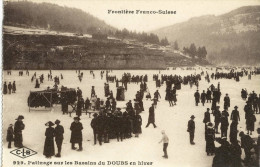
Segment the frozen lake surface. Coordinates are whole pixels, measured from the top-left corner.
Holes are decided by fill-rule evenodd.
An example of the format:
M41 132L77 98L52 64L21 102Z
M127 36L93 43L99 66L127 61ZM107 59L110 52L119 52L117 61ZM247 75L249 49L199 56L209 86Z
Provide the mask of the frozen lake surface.
M23 145L39 153L24 160L27 161L47 161L51 162L58 161L89 161L93 162L104 161L132 161L136 162L140 161L149 162L153 162L152 167L162 166L169 167L175 166L196 167L211 167L213 156L207 156L205 151L206 143L204 137L204 130L203 117L207 107L211 108L211 103L207 103L203 107L201 103L196 108L194 97L196 86L191 87L182 85L182 89L177 91L177 105L173 107L169 107L169 102L164 100L165 94L165 84L160 87L159 91L162 97L155 111L155 122L158 128L154 129L152 126L145 128L148 118L148 111L152 101L143 100L145 111L141 113L143 121L142 128L143 133L137 138L133 137L119 142L115 139L110 140L110 143L105 143L101 146L97 145L93 145L93 134L90 125L91 118L87 115L83 114L80 119L83 125L83 152L78 152L71 149L70 138L71 132L69 128L75 114L74 112L71 117L62 114L60 105L55 105L52 111L29 111L27 104L27 99L31 90L35 90L35 81L31 83L31 77L35 71L31 71L29 76L25 76L25 70L23 76L18 76L18 71L12 71L12 75L7 75L7 71L3 71L3 81L10 82L16 81L17 91L15 94L7 95L3 95L3 162L6 167L13 166L13 161L9 161L10 159L20 161L20 158L9 153L16 148L7 149L6 134L7 127L10 123L14 124L18 115L24 115L25 130L23 132ZM243 110L245 103L240 96L242 88L246 88L248 92L254 91L260 95L260 75L255 75L249 81L246 75L238 81L225 79L213 80L210 83L206 82L203 76L199 84L199 91L206 90L212 83L217 86L217 83L220 82L221 93L220 110L223 111L223 99L225 94L228 93L231 101L231 106L228 112L230 114L236 104L240 113L241 120L237 128L244 131L246 127L245 120L245 115ZM75 88L80 87L83 93L83 98L90 97L91 91L91 87L95 86L97 96L105 100L104 93L105 74L101 81L100 71L94 70L95 76L95 80L90 74L89 70L81 70L85 74L81 83L75 70L69 71L58 71L52 70L53 77L63 75L64 79L60 80L60 84L69 88ZM45 123L49 121L54 121L59 118L65 130L61 158L52 157L51 159L46 159L43 154L43 149L45 137ZM148 81L147 85L152 96L157 89L152 77L153 74L159 74L159 71L153 70L141 70L121 71L115 70L108 75L115 75L120 78L124 72L129 72L133 75L148 75ZM128 90L125 94L126 99L122 102L117 102L117 107L125 107L126 101L135 99L135 95L141 86L133 83L132 83L128 85ZM189 135L187 131L187 123L191 115L195 115L195 121L196 127L195 136L195 140L196 145L191 146L189 142ZM169 142L168 151L169 159L163 159L162 144L158 144L161 138L161 130L165 130L169 138ZM161 74L176 74L181 76L200 73L201 69L193 70L184 70L178 69L174 70L161 71ZM44 74L44 82L38 90L42 90L53 86L55 82L47 80L48 70L44 71L36 71L37 76ZM109 83L110 88L116 96L116 87L115 83ZM260 115L256 115L257 121L255 124L256 129L259 125ZM210 75L214 70L207 70ZM256 131L254 131L252 136L257 136ZM211 121L215 120L211 114ZM244 151L241 157L244 158ZM109 165L112 166L121 166L119 165ZM57 152L56 143L55 150Z

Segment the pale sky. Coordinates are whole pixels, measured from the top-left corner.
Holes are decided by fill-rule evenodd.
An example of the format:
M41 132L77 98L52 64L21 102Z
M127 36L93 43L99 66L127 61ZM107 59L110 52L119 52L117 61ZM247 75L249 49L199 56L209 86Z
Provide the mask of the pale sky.
M32 0L35 2L45 2L54 3L63 6L78 8L93 15L103 20L110 25L120 29L126 28L129 30L144 31L148 31L167 26L177 23L185 21L193 17L204 15L218 15L226 13L241 6L260 5L260 0L173 0L169 1L169 0L164 1L160 0ZM174 15L150 14L144 15L146 14L108 14L108 10L170 10L178 12Z

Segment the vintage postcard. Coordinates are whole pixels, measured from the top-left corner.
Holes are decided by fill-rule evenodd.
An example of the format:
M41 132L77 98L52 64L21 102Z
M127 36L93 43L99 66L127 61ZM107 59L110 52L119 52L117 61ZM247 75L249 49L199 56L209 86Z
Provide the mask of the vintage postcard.
M232 0L228 1L210 0L174 0L170 1L146 0L2 0L2 25L2 125L1 166L6 167L42 167L89 166L128 167L133 166L146 167L259 167L260 138L260 0Z

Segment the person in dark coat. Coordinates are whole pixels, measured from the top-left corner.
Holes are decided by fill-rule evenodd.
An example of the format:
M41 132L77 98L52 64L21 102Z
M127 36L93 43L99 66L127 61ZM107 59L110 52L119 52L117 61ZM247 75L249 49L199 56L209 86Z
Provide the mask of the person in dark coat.
M231 157L230 162L230 167L242 167L241 160L241 155L242 151L240 145L239 145L237 140L232 142L231 141L230 149L230 153Z
M104 132L104 119L102 115L100 113L97 117L97 118L96 122L94 126L96 125L97 138L100 145L102 145L102 139Z
M206 99L206 94L204 89L203 92L201 94L201 102L203 105L204 106Z
M200 100L200 97L199 90L197 90L194 95L195 99L195 103L197 107Z
M79 118L80 117L82 113L82 109L84 106L84 101L82 97L80 97L77 103L77 107L76 114Z
M219 134L218 129L219 124L221 120L221 114L219 110L219 106L216 106L216 109L213 113L213 114L215 118L214 120L215 124L215 133L218 134Z
M256 118L254 114L252 113L254 112L250 112L250 114L249 114L247 119L246 120L246 127L248 131L247 135L248 134L250 133L250 135L252 135L252 131L254 131L254 125L256 121Z
M24 116L21 115L20 114L16 120L18 121L15 122L14 129L14 146L17 147L22 148L23 146L22 141L23 143L22 130L24 130L25 126L22 120L24 119Z
M152 123L155 129L157 126L155 124L155 117L154 108L154 104L152 104L152 105L149 109L149 113L148 122L146 126L146 128Z
M8 91L10 95L12 91L12 85L10 81L8 85Z
M212 102L211 108L212 112L213 114L216 109L217 105L217 101L216 97L213 97Z
M211 109L207 108L207 110L204 114L203 124L204 123L205 124L205 138L206 140L206 135L207 125L206 125L208 122L212 122L210 120L210 115L209 110Z
M115 131L118 143L120 140L119 140L120 138L122 142L123 140L123 123L122 112L120 111L116 113L115 120Z
M73 150L76 150L75 144L78 143L79 147L78 151L82 151L83 150L82 145L82 131L83 127L81 122L80 121L79 123L80 119L79 117L74 117L74 122L72 122L70 127L71 133L71 137L70 142L73 144L71 145Z
M237 128L238 122L234 121L233 120L230 126L230 141L231 143L235 143L237 140L237 135L238 131Z
M7 135L6 139L8 142L8 148L11 148L11 144L14 139L14 133L13 126L14 125L10 124L7 130Z
M221 131L221 137L227 137L227 132L229 124L228 119L224 114L222 114L221 119L221 129L220 127Z
M253 144L254 142L252 138L248 135L245 135L243 131L239 133L239 135L241 138L241 148L243 148L245 153L245 157L244 162L245 164L249 163L249 162L251 158L251 154L250 150L253 148Z
M231 114L231 120L236 121L236 122L240 121L240 117L239 112L237 109L239 107L235 106L234 109Z
M7 86L6 82L4 82L3 89L3 94L7 94Z
M14 80L13 82L12 89L12 93L16 93L16 84Z
M171 90L170 89L167 97L169 102L170 107L173 106L174 106L173 101L173 91Z
M139 116L139 112L136 112L136 113L133 119L133 132L135 135L135 137L139 137L139 134L142 133L141 124L142 126L142 119L140 115Z
M222 138L221 138L219 142L221 145L221 146L215 149L215 155L213 159L213 162L212 167L229 167L230 161L230 146L229 142L226 141L226 137Z
M55 122L56 126L54 130L55 141L58 149L58 153L54 156L59 157L61 157L61 153L62 145L64 137L63 138L64 130L63 126L60 125L60 120L56 120Z
M190 138L190 143L191 145L195 145L194 141L192 140L194 140L195 126L195 121L194 123L195 116L193 115L189 118L191 118L188 122L188 127L187 132L189 132Z
M206 136L206 151L207 155L213 155L215 152L215 142L214 144L215 136L215 132L213 124L210 122L207 123Z
M68 102L66 97L62 97L61 100L61 108L64 115L65 113L68 114Z
M230 106L230 99L227 93L226 96L224 98L224 109L228 109Z
M97 118L98 115L99 114L95 113L93 115L94 118L91 120L91 124L90 124L93 130L94 140L94 146L96 143L97 135L98 133L97 132L98 128L97 130L98 126L97 123L98 119Z
M36 88L40 88L40 84L38 79L36 79L35 89Z
M208 87L207 92L206 99L208 100L206 102L208 103L208 101L211 103L211 97L212 93L209 89Z
M45 137L44 149L43 154L44 156L45 154L46 158L51 158L51 156L55 155L54 144L54 128L52 126L55 124L50 121L44 125L49 127L47 128L46 129L45 133L46 139Z

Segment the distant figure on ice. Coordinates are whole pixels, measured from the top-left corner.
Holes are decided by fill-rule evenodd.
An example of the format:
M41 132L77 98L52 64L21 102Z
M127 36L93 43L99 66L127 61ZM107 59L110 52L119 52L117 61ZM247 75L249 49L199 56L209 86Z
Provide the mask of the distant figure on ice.
M12 89L12 93L16 93L16 84L14 80L13 82Z
M7 94L7 86L6 82L4 82L3 89L3 94Z
M197 90L194 95L195 99L195 103L197 107L200 100L200 95L199 90Z
M187 132L189 132L190 139L190 143L191 145L195 145L194 141L192 140L194 140L195 126L195 121L194 123L195 116L193 115L189 118L191 118L188 122L188 127Z
M10 95L12 91L12 85L10 81L8 85L8 91Z
M206 101L206 94L204 89L203 92L201 94L201 102L203 106L204 106L204 105Z
M82 145L82 131L83 127L81 122L80 121L79 123L80 119L79 117L74 117L74 122L72 122L70 127L71 133L71 140L70 138L71 146L72 150L76 150L75 144L78 143L79 147L78 151L82 151L83 150Z
M226 96L224 98L224 109L228 109L230 106L230 99L227 93Z
M55 155L54 146L54 128L52 127L54 124L54 123L50 121L48 122L44 125L49 127L47 129L46 127L45 136L46 136L44 146L44 150L43 155L45 155L47 159L48 158L52 158L50 157Z
M54 130L55 140L58 150L58 153L54 156L57 157L61 157L61 152L63 140L64 129L63 126L60 125L60 120L57 119L55 122L56 126Z
M162 130L161 134L162 132L162 138L159 142L159 143L163 142L163 148L164 156L161 157L163 157L167 159L168 159L167 149L169 141L169 139L167 135L166 135L164 130Z
M14 125L10 124L7 130L7 135L6 139L8 142L8 148L11 148L11 144L14 139L13 135L14 137L14 133L13 126Z
M215 125L215 133L218 134L219 134L218 129L219 124L221 120L221 112L219 110L219 106L216 106L216 110L214 111L213 112L213 116L216 118L214 119Z
M37 78L36 81L35 88L40 88L40 84Z
M155 129L157 126L155 124L155 117L154 108L154 104L152 104L152 105L149 109L149 113L148 122L146 126L146 128L152 123Z
M24 147L23 146L22 141L23 143L22 130L24 130L25 126L23 123L24 116L21 115L20 114L16 120L18 121L15 122L14 129L14 146L20 148Z

